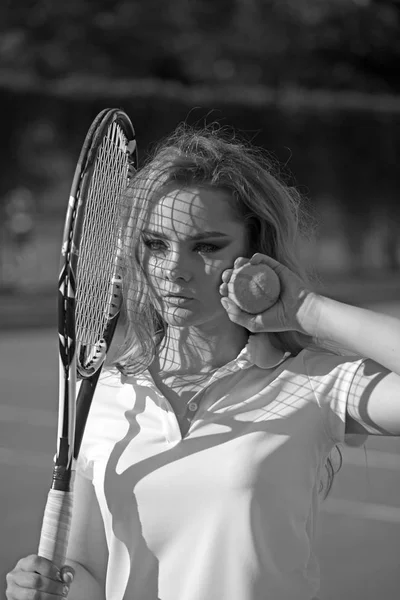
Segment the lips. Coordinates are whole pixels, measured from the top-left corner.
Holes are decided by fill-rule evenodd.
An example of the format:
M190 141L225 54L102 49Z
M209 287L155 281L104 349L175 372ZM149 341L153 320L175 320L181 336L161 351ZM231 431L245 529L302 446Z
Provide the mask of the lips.
M163 295L163 299L166 305L178 307L181 306L185 306L190 303L193 299L193 297L185 294L179 293L181 294L176 294L168 293L170 294L165 294Z

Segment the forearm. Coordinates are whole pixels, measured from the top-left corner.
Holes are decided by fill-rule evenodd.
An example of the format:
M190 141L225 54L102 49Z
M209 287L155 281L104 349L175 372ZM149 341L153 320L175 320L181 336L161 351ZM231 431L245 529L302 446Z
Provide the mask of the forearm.
M318 295L313 295L310 299L303 312L303 321L302 325L307 334L312 336L323 345L331 343L346 348L363 357L370 358L395 373L400 375L400 320L390 316L346 304Z
M70 590L68 596L68 600L105 600L105 595L104 584L99 582L92 574L79 563L69 559L67 559L65 564L72 566L75 571L74 579L70 587Z

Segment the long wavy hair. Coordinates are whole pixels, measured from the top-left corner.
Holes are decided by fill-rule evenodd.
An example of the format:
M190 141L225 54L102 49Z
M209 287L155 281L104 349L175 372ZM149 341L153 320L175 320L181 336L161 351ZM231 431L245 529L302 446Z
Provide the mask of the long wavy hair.
M124 265L124 299L125 337L114 359L114 366L124 374L137 374L150 366L164 337L167 325L154 308L152 289L147 280L143 264L143 245L141 237L153 201L170 184L186 187L193 185L210 187L228 192L237 218L246 225L249 256L256 252L271 256L297 274L309 289L313 287L314 275L307 270L300 258L299 242L313 234L314 222L309 211L304 209L304 202L296 188L286 183L279 164L262 150L242 140L238 140L237 134L215 125L199 128L181 124L174 133L159 144L145 163L132 179L124 194L125 211L122 220L122 261ZM294 331L271 333L273 344L295 356L312 343L311 338ZM327 465L328 481L324 488L330 489L335 471L329 458Z

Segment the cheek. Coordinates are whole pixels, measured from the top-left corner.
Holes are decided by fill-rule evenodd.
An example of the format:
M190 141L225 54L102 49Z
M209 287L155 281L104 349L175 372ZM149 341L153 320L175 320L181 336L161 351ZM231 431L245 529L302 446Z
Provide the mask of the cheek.
M142 264L147 281L151 289L156 292L159 290L160 286L163 276L163 272L161 266L161 261L155 257L150 255L145 255Z
M223 268L223 264L227 261L220 259L216 259L211 257L207 257L207 255L203 255L202 266L203 271L208 275L212 275L217 273Z
M153 277L156 276L160 276L162 271L161 270L161 266L159 261L153 257L150 257L146 263L145 265L145 269L149 276Z
M213 285L214 288L218 289L220 284L222 283L222 273L228 268L232 267L232 262L224 260L225 261L204 261L203 270L203 274L207 279L208 282Z
M165 260L164 256L154 254L146 251L143 257L143 266L145 271L149 276L154 277L160 277L163 272L163 267Z

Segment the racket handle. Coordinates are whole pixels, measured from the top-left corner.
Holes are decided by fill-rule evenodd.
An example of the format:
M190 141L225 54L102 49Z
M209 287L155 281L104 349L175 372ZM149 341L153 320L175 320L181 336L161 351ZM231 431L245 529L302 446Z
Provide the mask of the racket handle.
M72 509L73 493L50 489L48 496L43 519L38 554L43 557L49 559L59 567L63 566L65 563L72 513Z

